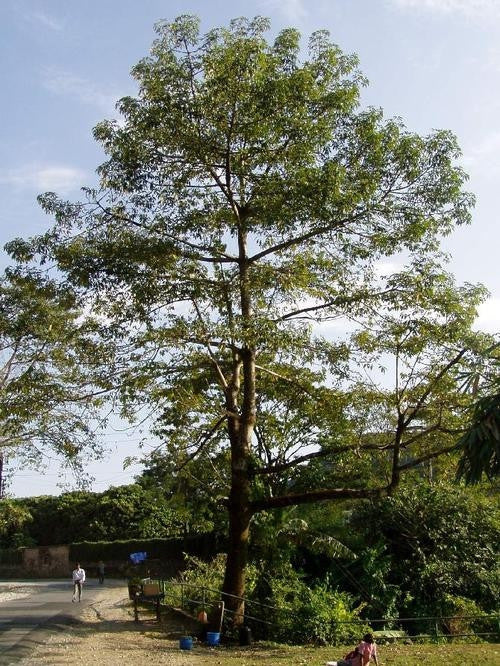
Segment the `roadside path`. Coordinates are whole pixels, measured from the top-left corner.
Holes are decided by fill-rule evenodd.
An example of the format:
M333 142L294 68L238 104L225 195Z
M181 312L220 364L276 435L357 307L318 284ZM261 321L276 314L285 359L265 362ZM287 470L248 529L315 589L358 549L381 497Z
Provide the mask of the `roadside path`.
M95 582L90 581L85 584L81 602L72 603L72 586L71 581L64 580L52 581L16 581L0 582L0 664L14 663L28 654L42 640L47 629L55 625L75 625L85 610L103 596L105 590ZM119 582L120 587L123 591L123 583Z
M139 664L170 666L203 666L209 650L205 647L186 653L180 650L178 637L184 633L183 622L176 617L165 617L159 626L152 610L140 612L140 623L133 622L133 608L128 598L126 582L116 581L106 582L98 591L98 597L92 602L87 594L86 603L78 604L69 603L53 621L45 625L42 630L29 634L27 648L22 655L16 650L0 656L0 666L59 666L66 665L70 666L82 664L96 666L135 666Z

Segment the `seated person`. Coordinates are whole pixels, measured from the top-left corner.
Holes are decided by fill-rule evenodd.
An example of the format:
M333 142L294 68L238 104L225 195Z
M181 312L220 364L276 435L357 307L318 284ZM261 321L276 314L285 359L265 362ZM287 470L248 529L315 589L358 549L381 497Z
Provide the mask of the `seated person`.
M357 647L343 659L336 661L331 661L327 662L326 666L366 666L372 658L377 666L379 666L377 654L377 650L373 635L374 634L369 633L364 635L363 639Z

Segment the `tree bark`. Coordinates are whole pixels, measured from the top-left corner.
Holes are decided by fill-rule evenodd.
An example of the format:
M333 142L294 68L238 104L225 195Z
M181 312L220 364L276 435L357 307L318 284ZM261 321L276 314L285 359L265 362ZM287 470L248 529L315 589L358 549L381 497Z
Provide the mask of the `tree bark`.
M240 626L244 620L245 573L248 560L248 543L250 519L251 518L249 484L246 474L246 456L241 447L237 445L233 450L232 457L232 481L229 502L229 536L228 553L223 588L223 599L227 607L233 614L233 623Z
M239 235L239 254L240 300L244 336L237 373L233 373L232 394L227 394L227 400L231 405L228 427L231 446L231 487L229 499L229 544L223 589L225 604L233 614L233 625L241 625L244 621L244 611L245 573L248 560L248 544L250 520L252 515L251 504L251 488L249 464L252 440L256 419L256 353L252 330L252 310L249 268L247 254L246 235L242 230ZM238 414L239 372L240 366L242 371L243 385L241 408Z

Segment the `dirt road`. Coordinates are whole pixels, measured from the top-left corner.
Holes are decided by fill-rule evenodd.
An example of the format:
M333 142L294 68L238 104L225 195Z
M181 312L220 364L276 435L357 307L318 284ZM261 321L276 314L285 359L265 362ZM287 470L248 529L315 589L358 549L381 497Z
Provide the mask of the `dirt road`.
M126 588L114 588L100 590L99 599L82 610L77 622L70 626L64 625L56 625L44 631L45 635L33 644L30 654L20 660L16 659L9 663L25 666L76 664L91 664L95 666L123 666L127 664L170 664L174 666L181 666L195 663L193 659L178 650L178 640L165 638L165 628L160 631L150 612L142 615L140 623L135 624ZM170 630L182 632L182 627L171 626Z

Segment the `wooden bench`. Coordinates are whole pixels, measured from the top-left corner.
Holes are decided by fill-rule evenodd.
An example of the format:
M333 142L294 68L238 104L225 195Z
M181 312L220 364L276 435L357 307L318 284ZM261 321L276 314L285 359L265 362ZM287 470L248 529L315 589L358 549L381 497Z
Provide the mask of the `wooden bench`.
M159 622L160 618L160 603L164 596L160 591L159 583L150 582L148 583L144 583L140 586L140 590L135 593L134 600L134 618L135 622L139 622L138 607L139 603L146 602L151 602L155 603L156 617Z

